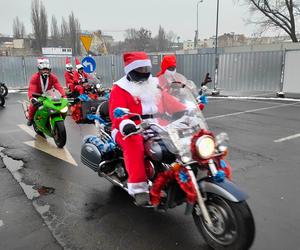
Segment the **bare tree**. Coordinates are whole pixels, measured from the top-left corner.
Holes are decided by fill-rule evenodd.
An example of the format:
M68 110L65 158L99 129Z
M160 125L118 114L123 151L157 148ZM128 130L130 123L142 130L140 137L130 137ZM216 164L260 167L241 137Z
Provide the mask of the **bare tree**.
M162 27L160 24L158 34L156 38L157 42L157 51L163 51L167 50L169 46L169 42L167 38L167 35L165 31Z
M17 39L24 38L25 34L25 28L24 24L20 21L18 17L16 17L13 22L13 37Z
M296 29L296 20L300 14L299 2L296 3L296 0L243 0L249 7L251 12L258 15L258 19L249 21L252 23L258 24L262 27L264 32L265 31L273 28L277 29L282 30L287 33L293 42L298 42L296 34L297 30Z
M151 37L151 31L142 27L138 30L134 29L135 28L127 29L125 32L125 46L126 50L133 50L150 51L155 49L152 47L153 43L153 39Z
M38 0L34 0L32 1L31 14L31 19L33 27L33 32L35 37L36 43L36 49L40 50L41 52L41 48L47 45L48 29L48 24L46 11L44 5Z
M56 46L60 45L61 36L60 33L58 26L56 17L54 16L52 16L51 25L51 37L54 45Z
M79 55L81 51L80 43L80 38L79 38L81 30L80 25L80 24L77 18L75 18L73 11L69 16L69 26L70 42L71 42L70 44L74 54L77 55Z
M62 17L61 28L61 38L63 42L63 46L68 47L69 47L70 42L69 25L67 21Z

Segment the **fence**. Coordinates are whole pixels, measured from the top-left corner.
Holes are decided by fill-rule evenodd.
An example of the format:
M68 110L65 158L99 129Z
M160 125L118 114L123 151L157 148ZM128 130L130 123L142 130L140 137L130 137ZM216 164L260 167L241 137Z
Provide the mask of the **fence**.
M218 87L222 90L246 90L269 91L278 91L280 88L280 83L282 67L283 52L278 51L274 52L255 52L239 53L221 54L219 60ZM27 87L31 76L36 70L36 57L0 57L0 81L4 82L11 88L18 88ZM200 83L207 72L211 73L212 79L214 76L215 54L198 54L196 55L177 55L177 71L183 74L189 79L193 80L196 83ZM99 56L95 57L97 66L96 73L101 76L106 87L111 86L112 82L120 78L124 75L122 56ZM50 62L52 66L52 70L58 77L60 81L64 85L64 80L65 58L61 57L50 57ZM159 70L162 57L160 54L159 56L150 56L153 64L152 73L155 75ZM74 57L72 61L74 64Z

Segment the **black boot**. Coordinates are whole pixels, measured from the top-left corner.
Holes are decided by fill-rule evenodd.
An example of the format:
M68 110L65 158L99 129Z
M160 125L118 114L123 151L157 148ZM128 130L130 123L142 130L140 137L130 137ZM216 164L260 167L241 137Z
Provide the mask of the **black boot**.
M27 126L32 126L33 122L33 120L28 120L27 122Z

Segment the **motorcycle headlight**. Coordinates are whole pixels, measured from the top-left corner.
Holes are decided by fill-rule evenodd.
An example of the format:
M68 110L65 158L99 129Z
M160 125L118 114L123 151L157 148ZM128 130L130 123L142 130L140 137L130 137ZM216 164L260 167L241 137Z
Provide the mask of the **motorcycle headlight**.
M66 113L68 111L68 107L67 106L63 108L59 111L62 113Z
M100 89L101 85L98 83L97 85L96 83L96 88L99 89Z
M216 147L214 139L210 136L206 135L202 136L196 141L196 149L199 156L200 157L203 159L207 159L211 157L214 153L215 151L215 147Z

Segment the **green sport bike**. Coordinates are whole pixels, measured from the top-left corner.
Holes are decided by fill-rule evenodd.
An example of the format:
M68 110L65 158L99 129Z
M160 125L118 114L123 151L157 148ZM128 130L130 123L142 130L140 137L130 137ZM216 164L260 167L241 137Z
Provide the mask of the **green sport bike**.
M46 135L53 138L58 148L63 148L66 143L67 136L65 127L64 123L68 110L68 100L62 97L60 93L56 89L52 89L47 91L43 94L38 94L34 93L33 96L34 97L31 101L34 106L38 108L34 116L33 125L35 132L39 135L43 137ZM28 110L29 102L23 102L23 107L25 114L26 118L28 118Z

